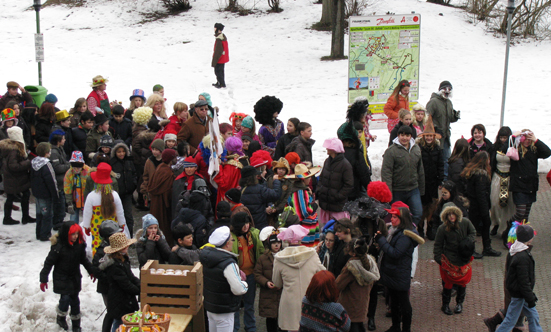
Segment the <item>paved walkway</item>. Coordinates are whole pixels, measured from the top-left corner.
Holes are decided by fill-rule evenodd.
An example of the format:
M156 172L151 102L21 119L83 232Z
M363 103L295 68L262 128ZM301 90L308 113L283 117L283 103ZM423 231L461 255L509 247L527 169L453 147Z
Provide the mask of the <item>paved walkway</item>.
M497 258L489 257L473 261L473 274L471 283L467 286L467 295L464 305L464 310L462 314L450 316L445 315L440 311L441 301L441 280L438 267L432 257L433 241L428 241L419 248L419 258L416 275L412 282L411 301L413 308L413 318L412 331L419 332L443 332L466 331L473 332L488 331L482 319L495 314L496 310L503 307L503 283L505 259L507 252L496 236L493 241L493 248L502 252L502 256ZM541 325L544 331L551 331L551 304L549 300L551 296L551 254L551 224L548 219L551 214L551 189L543 173L540 177L540 190L538 194L538 201L533 207L530 218L531 223L537 232L532 253L536 262L536 283L535 292L539 299L537 307L541 320ZM384 299L380 296L376 319L377 331L386 331L391 325L391 319L384 317L385 311ZM257 331L262 332L266 331L264 318L259 317L257 312ZM142 213L136 213L137 226L135 229L140 229ZM481 238L477 237L476 247L479 252L482 247ZM452 299L451 308L455 305L455 299Z

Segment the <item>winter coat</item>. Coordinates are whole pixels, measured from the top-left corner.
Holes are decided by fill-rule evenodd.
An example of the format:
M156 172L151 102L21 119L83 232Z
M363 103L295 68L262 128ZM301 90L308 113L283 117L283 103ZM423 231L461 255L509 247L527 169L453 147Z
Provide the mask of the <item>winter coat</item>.
M409 150L400 144L397 137L394 142L385 152L383 156L383 161L381 173L382 181L386 183L391 191L410 191L418 188L422 196L425 192L425 175L423 167L421 150L414 140L410 138L410 145Z
M342 212L344 205L347 201L349 195L354 191L354 182L353 169L351 165L345 157L343 153L337 153L334 158L330 157L326 159L321 173L319 177L319 181L317 187L316 196L319 201L320 208L327 211Z
M432 93L431 98L426 106L427 113L432 116L432 119L436 130L440 130L442 134L442 140L450 144L450 138L451 134L450 123L458 122L459 118L459 113L453 109L453 104L449 98L445 98L438 93Z
M471 159L475 156L475 154L481 151L486 151L493 160L495 153L492 142L486 138L484 138L484 142L482 146L479 148L475 143L474 139L472 138L471 138L468 140L469 144L469 152Z
M230 189L238 187L241 177L241 173L240 171L243 167L241 163L235 160L230 160L223 164L219 166L219 173L213 180L218 186L216 204L218 204L225 197L225 193Z
M43 157L37 157L32 160L31 165L31 187L33 194L36 198L45 199L57 199L58 195L57 181L56 181L54 169L48 159Z
M133 160L136 165L144 165L146 160L153 154L149 148L155 136L155 133L150 131L144 126L138 125L136 124L133 129L132 136L132 154Z
M44 263L44 266L40 273L40 283L47 283L49 274L53 266L54 269L53 274L54 293L64 295L71 295L78 294L81 289L81 278L80 265L83 265L89 274L92 275L96 272L96 268L91 263L86 256L86 244L81 234L76 242L72 246L69 242L69 229L75 223L71 222L66 222L62 224L59 233L54 235L50 240L52 245L49 253Z
M278 311L282 290L281 288L268 288L267 283L272 281L274 259L274 255L269 249L265 253L260 256L256 263L254 270L255 281L257 282L260 287L259 302L259 314L261 317L274 318L278 317Z
M51 151L50 160L55 171L58 190L61 190L63 187L63 183L66 172L70 169L70 164L66 158L65 152L63 147L52 146Z
M160 124L161 120L159 120L155 114L152 114L152 115L148 123L147 122L147 127L152 131L158 133L162 128Z
M195 153L198 147L204 136L205 136L209 133L208 124L212 119L207 115L204 123L200 120L196 113L187 120L182 126L181 130L178 132L177 139L178 144L183 141L188 142L190 146L190 150L191 154Z
M414 250L418 243L414 240L404 234L404 230L397 228L392 236L390 242L383 236L379 237L378 242L383 257L381 262L380 269L381 283L388 288L399 291L405 291L409 290L411 281L412 259ZM417 233L418 231L411 231Z
M72 128L72 132L73 142L76 150L83 152L83 155L86 150L86 146L87 136L89 131L86 130L79 125L76 127Z
M472 221L478 220L478 217L489 217L489 212L491 204L490 200L491 182L486 170L482 169L476 169L471 175L471 177L466 179L466 196L470 202L470 216Z
M37 144L43 142L49 142L49 137L52 131L53 124L54 124L52 120L51 119L47 119L40 116L39 115L36 119L35 130L35 139L37 143Z
M140 280L132 273L129 256L125 256L123 261L116 258L108 257L100 265L100 269L103 270L109 283L107 314L118 319L121 319L123 315L139 310L138 302L136 296L140 294Z
M110 164L112 168L112 172L116 174L118 186L118 191L121 196L127 195L131 195L137 187L137 174L133 160L130 156L130 152L125 143L120 143L115 145L111 152L111 157ZM119 159L116 155L116 151L121 147L125 149L126 155L124 159Z
M31 161L27 158L26 153L22 154L18 146L21 143L8 139L0 140L0 147L1 169L5 194L17 194L29 189L31 186L30 174L31 166Z
M65 136L66 140L63 146L63 150L65 151L66 160L69 161L73 151L78 150L74 144L74 140L72 134L73 132L70 127L64 127L59 124L55 124L52 128L52 132L59 129L65 132Z
M376 260L371 255L367 256L370 266L367 270L362 264L359 258L355 257L350 258L340 274L336 279L336 283L337 287L340 292L338 301L344 307L350 318L351 322L364 323L368 312L369 297L371 289L374 283L379 280L380 276Z
M173 131L177 133L180 131L183 124L183 123L180 118L176 115L173 115L168 118L168 119L170 122L164 127L165 132L169 131Z
M100 145L99 144L101 137L105 135L110 135L112 134L108 131L107 133L102 133L98 132L97 128L93 128L88 134L86 143L86 147L84 156L89 160L96 154L99 149Z
M10 95L7 91L0 99L0 108L1 110L5 109L7 104L11 101L15 101L19 104L28 104L33 103L33 101L32 97L28 91L26 91L20 94L19 93L14 96ZM21 109L23 108L22 106Z
M335 237L335 240L333 250L330 256L329 271L333 273L337 277L339 276L348 261L352 257L345 252L346 243L342 241Z
M274 155L274 160L279 160L279 158L284 157L285 157L286 153L286 147L291 143L293 139L297 137L298 136L290 133L285 133L287 134L282 135L277 142Z
M434 144L431 146L420 144L419 145L421 149L424 173L425 175L425 194L422 199L424 205L431 203L433 198L438 198L438 189L444 179L444 164L442 154L442 150L440 147L440 142L436 139Z
M400 121L399 121L390 132L389 142L388 146L391 146L393 143L394 139L398 137L398 131L400 127L404 126L404 124ZM409 126L411 129L412 135L410 136L414 139L418 138L417 137L417 133L416 130L413 125L414 124L410 124Z
M197 179L203 179L198 173L194 173L191 177L186 175L185 171L176 177L172 187L172 215L176 216L181 209L189 207L189 198L191 195L191 190L193 182Z
M167 263L171 253L171 249L166 240L161 230L159 229L157 234L161 236L158 241L149 240L147 236L147 230L141 229L136 232L135 238L138 239L136 246L136 250L138 258L139 264L139 268L146 264L148 260L157 260L161 264L165 264Z
M229 62L229 51L227 39L225 35L221 32L215 35L215 43L212 61L211 66L214 67L218 64L223 64Z
M545 159L551 156L551 149L544 143L538 139L534 145L536 149L535 153L530 147L525 153L523 157L520 146L519 148L519 160L517 161L511 160L510 177L510 181L509 190L512 192L517 192L531 194L536 193L539 187L538 164L538 159Z
M190 224L192 227L194 232L193 235L193 243L196 247L200 248L208 242L208 234L210 226L204 216L198 211L187 208L182 208L179 212L177 216L171 221L170 229L174 229L175 226L179 223Z
M284 133L284 125L279 119L275 119L275 126L268 124L261 126L258 132L259 139L260 139L263 150L269 151L273 158L277 142Z
M512 297L519 298L523 298L527 303L529 308L535 306L537 298L533 291L536 282L535 273L535 262L533 257L532 257L530 249L526 249L517 253L513 256L509 253L507 257L507 272L505 282L505 286Z
M286 248L275 255L272 279L275 286L279 288L283 288L278 311L278 325L283 330L299 330L301 315L302 298L306 293L307 289L314 274L326 268L321 264L314 248L310 248L302 246L292 246Z
M178 246L178 249L175 251L170 253L168 264L181 265L194 265L195 262L199 261L199 256L200 250L195 246L193 245L189 248L182 246Z
M311 303L305 295L302 300L300 327L300 332L348 332L351 328L351 321L345 309L340 303L334 302L315 302Z
M275 203L281 196L281 182L278 180L274 180L274 189L270 189L264 185L258 184L252 186L248 186L242 189L241 203L248 208L252 216L256 228L261 229L269 225L268 224L266 209L268 207L268 203Z
M259 238L260 230L254 227L250 227L249 233L252 235L253 249L252 255L253 261L253 268L256 263L265 250L262 242ZM239 240L237 235L232 231L231 236L234 241L232 247L232 252L235 254L240 255L239 250Z
M455 183L459 194L464 194L466 190L465 181L460 175L464 169L466 165L465 161L461 157L456 159L451 163L448 164L448 179Z
M409 98L405 97L400 94L398 96L398 103L396 100L396 96L392 95L389 97L385 105L384 106L384 112L386 116L390 119L397 119L400 109L405 109L409 111L410 110L409 105Z
M109 130L114 140L120 139L124 141L127 146L131 146L132 142L132 121L128 119L123 117L123 119L119 124L113 117L109 122Z
M92 260L92 265L98 269L97 275L93 275L97 278L97 287L96 291L103 295L108 295L109 287L109 281L106 274L103 270L99 269L100 263L101 265L102 260L106 255L104 251L105 247L109 246L108 241L103 240L100 245L96 250L96 252Z
M285 150L285 154L291 152L295 152L299 155L301 163L307 161L311 163L313 162L312 155L312 147L316 141L312 139L305 140L301 135L294 137L290 144L286 146Z
M461 210L455 206L451 206L444 209L441 214L441 220L447 220L449 214L453 213L458 216L458 228L456 229L446 230L447 222L445 222L438 228L435 239L433 251L435 261L439 264L441 264L442 253L454 265L459 267L463 266L469 262L469 260L462 259L459 253L460 243L464 237L468 237L474 244L476 233L476 231L473 225L469 219L463 217Z
M364 192L371 181L371 170L368 166L361 150L361 148L355 147L349 147L345 146L344 149L345 150L344 155L345 157L351 165L353 170L353 182L354 188L348 195L348 201L352 201L356 199L361 197L362 193Z
M149 179L152 177L155 172L157 168L162 162L162 160L158 160L152 155L145 161L144 172L142 176L143 181L140 188L140 192L143 194L147 194L148 192Z

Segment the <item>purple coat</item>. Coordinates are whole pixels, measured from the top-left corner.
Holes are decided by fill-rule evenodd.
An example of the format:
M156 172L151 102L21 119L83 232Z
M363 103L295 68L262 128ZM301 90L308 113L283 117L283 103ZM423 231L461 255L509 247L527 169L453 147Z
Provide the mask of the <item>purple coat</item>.
M265 125L261 126L259 130L258 135L261 141L262 149L268 151L273 158L278 139L284 135L284 124L278 119L276 119L276 124L275 128L270 125Z

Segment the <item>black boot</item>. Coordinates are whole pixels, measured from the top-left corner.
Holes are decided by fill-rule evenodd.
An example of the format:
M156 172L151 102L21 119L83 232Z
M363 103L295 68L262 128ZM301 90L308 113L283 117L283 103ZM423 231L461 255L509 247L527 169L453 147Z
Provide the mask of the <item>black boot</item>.
M491 228L490 235L493 236L497 235L497 230L498 232L499 225L495 225L492 229Z
M456 301L456 305L454 309L454 313L458 314L462 312L463 307L463 303L465 299L466 293L466 287L462 287L458 286L457 291Z
M502 314L501 311L498 311L493 317L487 318L486 318L483 320L485 324L488 328L489 332L495 332L497 327L497 325L501 324L504 318L503 312Z
M80 314L76 316L71 315L72 327L72 331L75 332L80 332L82 331L80 326L81 322L81 316Z
M63 330L67 331L68 329L68 325L66 321L66 312L65 315L61 315L59 314L63 312L60 312L58 310L58 314L57 317L56 322Z
M374 331L376 330L375 319L373 318L369 318L368 316L368 322L367 327L369 331Z
M29 216L23 216L22 223L23 224L32 223L36 223L36 219Z
M476 259L481 259L483 258L483 254L479 253L475 251L473 253L473 258Z
M484 256L498 257L501 256L501 252L493 250L491 246L491 239L488 239L483 241L484 247L482 254Z
M20 222L11 218L11 216L9 217L4 217L3 222L4 225L15 225L20 223Z
M449 307L449 306L451 299L451 289L443 289L442 296L442 305L441 310L447 315L453 315L453 313Z

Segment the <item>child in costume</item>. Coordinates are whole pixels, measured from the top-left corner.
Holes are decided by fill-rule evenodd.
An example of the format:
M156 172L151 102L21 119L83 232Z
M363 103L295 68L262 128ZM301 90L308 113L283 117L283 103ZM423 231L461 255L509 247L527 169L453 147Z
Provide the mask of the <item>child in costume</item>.
M71 166L69 170L66 173L64 179L64 190L67 207L67 212L71 215L70 220L78 223L80 211L84 208L85 200L84 191L86 184L86 177L90 169L84 162L83 154L79 151L73 151L69 162Z

